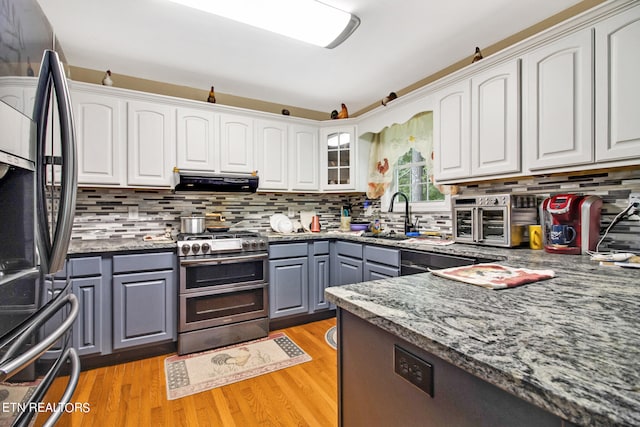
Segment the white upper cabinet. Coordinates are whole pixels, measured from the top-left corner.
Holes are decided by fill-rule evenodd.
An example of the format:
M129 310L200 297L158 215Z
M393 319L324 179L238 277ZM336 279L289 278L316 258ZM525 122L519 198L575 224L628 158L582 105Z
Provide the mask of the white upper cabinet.
M176 138L175 125L176 117L175 108L164 104L130 100L128 104L128 167L127 184L131 186L153 186L164 187L171 186L176 153Z
M0 100L26 115L30 117L32 116L32 111L26 111L25 100L25 89L21 86L0 86Z
M221 136L221 172L240 173L250 173L256 170L254 154L254 120L248 117L236 115L222 114L220 118Z
M526 149L525 161L530 171L591 163L594 159L593 140L593 34L591 29L584 29L539 48L525 56L526 81L527 87L525 106L525 127L524 142Z
M220 153L218 133L219 128L218 123L218 117L214 112L201 109L177 107L177 165L178 169L195 170L209 172L218 172L220 168Z
M597 24L595 29L596 47L596 161L618 160L640 157L640 53L640 6L636 6L624 14L614 16Z
M472 119L471 144L471 176L496 175L520 171L520 80L519 59L492 68L473 76L471 81Z
M256 140L258 156L257 160L259 181L259 190L288 190L288 159L287 128L286 124L273 121L266 121L260 120L256 122L257 142Z
M124 102L119 98L88 92L73 90L71 95L76 131L76 135L78 166L78 184L121 185L124 181L124 170L126 166L126 120Z
M320 164L319 155L318 128L312 126L296 125L292 125L289 132L290 158L290 189L294 191L317 191L320 189L319 180L319 172Z
M440 181L469 178L471 174L470 151L470 80L463 80L437 92L434 96L433 127L434 149L434 161L436 174L435 178Z
M321 129L322 152L321 165L321 185L320 189L324 191L336 191L355 190L356 183L355 180L355 162L356 158L355 143L355 126L346 126L341 126Z

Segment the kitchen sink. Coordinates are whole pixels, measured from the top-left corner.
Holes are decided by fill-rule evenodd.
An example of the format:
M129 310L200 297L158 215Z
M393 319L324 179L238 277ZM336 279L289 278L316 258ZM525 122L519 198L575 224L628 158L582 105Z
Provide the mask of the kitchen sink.
M387 240L405 240L411 238L403 234L398 233L376 234L369 232L362 234L362 237L366 237Z

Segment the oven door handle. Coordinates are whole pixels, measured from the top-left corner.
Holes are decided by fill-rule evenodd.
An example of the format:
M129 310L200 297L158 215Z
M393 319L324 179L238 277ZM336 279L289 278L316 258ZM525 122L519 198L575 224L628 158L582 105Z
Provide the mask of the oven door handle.
M180 266L209 265L213 265L227 263L232 263L243 262L253 260L262 260L268 258L268 254L253 254L249 255L231 256L222 258L200 259L188 259L180 260Z
M225 285L220 285L215 287L211 289L203 290L195 292L181 294L180 296L184 297L193 298L204 296L216 295L239 291L252 290L264 288L268 287L268 283L264 282L257 283L242 285L235 284Z

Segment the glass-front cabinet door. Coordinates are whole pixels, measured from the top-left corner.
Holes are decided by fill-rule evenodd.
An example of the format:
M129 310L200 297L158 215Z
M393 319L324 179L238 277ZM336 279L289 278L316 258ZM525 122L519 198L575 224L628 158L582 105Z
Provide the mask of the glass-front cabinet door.
M321 184L322 190L355 190L355 129L352 125L351 126L339 127L322 129L321 134L321 138L323 150L323 163L321 179Z

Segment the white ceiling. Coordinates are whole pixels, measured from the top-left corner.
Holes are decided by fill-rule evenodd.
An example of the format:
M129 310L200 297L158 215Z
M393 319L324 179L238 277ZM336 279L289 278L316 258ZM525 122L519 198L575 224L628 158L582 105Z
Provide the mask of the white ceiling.
M456 62L472 55L475 47L489 46L581 1L578 0L488 0L480 1L458 0L324 0L328 4L353 13L361 19L361 25L347 41L333 49L315 47L163 0L38 0L54 28L70 65L97 70L111 69L115 76L120 74L203 89L215 84L216 92L257 99L293 107L330 112L344 102L352 113L380 100L391 91L398 91Z

